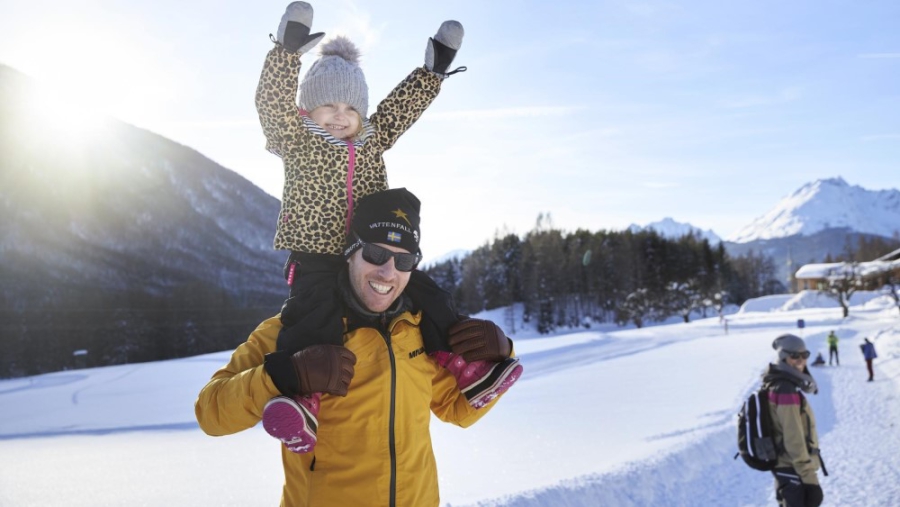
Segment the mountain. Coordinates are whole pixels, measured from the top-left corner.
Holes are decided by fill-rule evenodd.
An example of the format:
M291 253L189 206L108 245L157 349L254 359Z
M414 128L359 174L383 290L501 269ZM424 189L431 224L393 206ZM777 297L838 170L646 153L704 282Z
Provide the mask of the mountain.
M182 356L228 348L242 341L261 318L276 313L286 294L281 267L285 254L271 249L279 202L242 177L189 148L155 134L112 119L76 118L34 107L43 101L28 78L8 67L0 66L0 317L0 377L43 372L72 366L74 350L88 350L87 365L111 364Z
M735 243L746 243L756 240L766 240L796 236L809 236L831 229L845 228L857 233L881 236L890 238L900 233L900 190L869 191L859 186L851 186L841 178L820 179L807 184L783 199L772 209L726 240Z
M642 227L634 223L627 228L633 232L639 232L643 230L653 230L663 237L670 239L677 239L688 234L692 234L699 238L708 240L710 244L715 245L722 241L720 237L710 229L705 231L686 223L679 223L668 216L662 220L648 224Z
M777 280L789 287L791 276L804 264L822 262L828 257L835 258L846 254L865 241L884 240L889 249L898 242L900 231L900 190L871 191L858 186L852 186L840 177L817 180L805 185L780 201L775 207L729 238L723 244L731 256L745 255L751 251L769 256L774 261Z

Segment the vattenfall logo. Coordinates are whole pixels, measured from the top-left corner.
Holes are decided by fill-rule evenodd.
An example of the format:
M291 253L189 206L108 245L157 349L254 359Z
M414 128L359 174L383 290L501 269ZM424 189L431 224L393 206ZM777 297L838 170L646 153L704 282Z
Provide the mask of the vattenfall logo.
M425 353L425 348L423 347L409 353L409 358L412 359L424 353Z

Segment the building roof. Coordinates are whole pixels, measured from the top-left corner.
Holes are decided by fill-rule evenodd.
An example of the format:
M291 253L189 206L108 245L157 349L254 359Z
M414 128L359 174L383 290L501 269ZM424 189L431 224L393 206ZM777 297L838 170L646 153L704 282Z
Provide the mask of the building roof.
M880 260L891 255L883 257L878 260L866 262L852 263L845 262L833 263L808 264L801 267L795 274L795 278L800 279L813 279L842 278L846 276L856 274L865 278L877 275L881 273L900 269L900 259L890 260ZM900 256L900 250L893 252Z
M880 261L894 261L900 259L900 249L898 249L885 255L875 260Z

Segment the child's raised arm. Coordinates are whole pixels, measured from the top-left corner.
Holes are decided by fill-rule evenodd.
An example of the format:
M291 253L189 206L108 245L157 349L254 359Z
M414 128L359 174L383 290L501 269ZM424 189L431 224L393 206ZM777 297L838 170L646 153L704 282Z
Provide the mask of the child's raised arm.
M279 25L275 41L277 45L267 54L256 92L255 101L261 124L267 140L267 149L281 157L283 153L283 142L286 137L292 137L291 132L299 129L302 124L296 102L301 55L311 50L324 37L324 33L309 34L313 18L313 9L307 2L294 2L288 5Z
M380 102L375 113L369 118L377 133L375 141L383 150L389 149L405 131L415 123L438 95L443 79L457 72L464 71L465 66L448 73L449 68L461 44L464 33L463 27L459 22L450 20L443 23L434 37L428 39L425 56L425 66L416 69L391 91L387 97Z

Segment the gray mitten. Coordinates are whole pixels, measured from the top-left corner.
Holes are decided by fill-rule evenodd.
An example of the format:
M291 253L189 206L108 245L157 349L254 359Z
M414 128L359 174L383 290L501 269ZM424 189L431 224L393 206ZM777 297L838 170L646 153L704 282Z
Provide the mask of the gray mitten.
M425 62L426 69L442 76L446 77L455 73L465 71L466 67L460 67L451 72L447 72L457 52L461 45L464 33L463 26L458 21L448 20L443 23L434 37L429 39L426 47Z
M276 39L288 52L305 54L318 44L325 34L319 33L309 34L313 19L313 8L309 3L297 1L288 5L279 25Z

